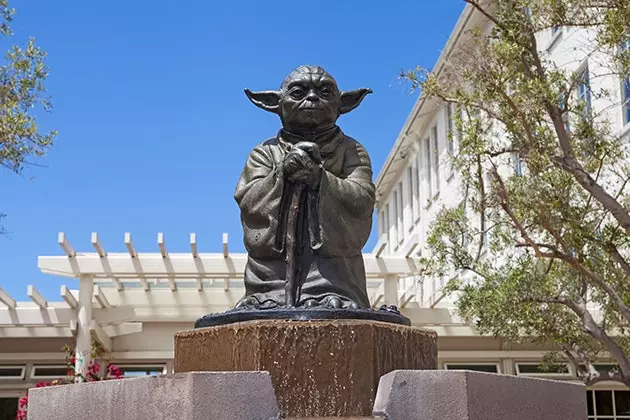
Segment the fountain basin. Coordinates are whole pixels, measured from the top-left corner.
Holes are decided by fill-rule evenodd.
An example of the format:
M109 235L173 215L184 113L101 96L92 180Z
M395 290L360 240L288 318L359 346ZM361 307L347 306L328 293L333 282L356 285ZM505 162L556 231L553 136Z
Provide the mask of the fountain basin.
M437 368L437 336L435 332L419 328L369 320L322 320L300 321L286 320L256 320L182 331L175 335L175 372L224 371L266 371L270 373L281 414L285 417L333 417L370 416L380 377L394 370L431 370Z

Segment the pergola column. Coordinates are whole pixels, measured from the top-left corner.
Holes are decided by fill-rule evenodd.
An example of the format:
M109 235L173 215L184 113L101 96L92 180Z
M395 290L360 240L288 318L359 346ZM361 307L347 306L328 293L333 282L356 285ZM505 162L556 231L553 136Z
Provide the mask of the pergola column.
M397 275L388 275L384 276L384 280L383 284L384 290L384 303L387 305L398 305L398 279L399 279Z
M79 280L79 293L77 330L75 356L75 368L76 372L81 374L85 377L87 375L88 367L91 361L91 331L90 329L92 317L92 299L94 288L93 277L89 276L81 276Z

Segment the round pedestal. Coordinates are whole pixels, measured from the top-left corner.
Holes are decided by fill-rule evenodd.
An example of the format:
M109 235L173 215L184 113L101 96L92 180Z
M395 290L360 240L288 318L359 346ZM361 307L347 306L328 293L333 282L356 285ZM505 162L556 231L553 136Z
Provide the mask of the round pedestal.
M435 332L412 327L367 320L330 320L314 321L258 320L184 331L175 335L175 372L208 371L269 371L283 417L367 416L371 414L375 395L380 377L393 370L405 369L420 370L437 369L437 337Z
M402 316L395 306L384 306L378 310L370 309L328 309L320 308L282 307L271 309L255 309L239 308L220 313L215 313L206 315L198 319L195 323L194 328L200 328L223 325L238 322L261 320L282 320L305 321L338 320L369 320L411 326L409 318Z

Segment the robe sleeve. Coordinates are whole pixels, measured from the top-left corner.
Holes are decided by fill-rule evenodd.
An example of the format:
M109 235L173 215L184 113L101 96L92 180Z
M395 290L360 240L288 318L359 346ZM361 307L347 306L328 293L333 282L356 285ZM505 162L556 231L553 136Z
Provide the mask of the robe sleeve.
M367 151L353 139L344 152L342 170L339 177L328 171L324 171L316 201L315 210L317 214L319 232L312 232L314 248L318 248L320 255L334 257L349 257L361 254L363 246L368 240L372 226L372 217L375 201L375 189L372 179L371 163Z
M238 181L234 197L240 208L245 247L251 256L261 258L277 257L276 243L277 239L278 221L280 216L284 183L282 173L282 165L276 162L270 147L263 144L255 148L250 154L247 162Z

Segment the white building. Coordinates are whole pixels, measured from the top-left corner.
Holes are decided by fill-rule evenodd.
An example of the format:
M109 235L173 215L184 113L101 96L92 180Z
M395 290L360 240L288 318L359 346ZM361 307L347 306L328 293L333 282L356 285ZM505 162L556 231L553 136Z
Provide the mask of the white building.
M0 420L11 419L19 396L40 380L49 380L64 376L66 369L62 348L64 344L76 345L78 352L85 352L93 338L110 350L109 359L122 367L127 376L172 372L174 335L178 331L190 328L200 315L230 309L244 293L242 278L247 255L230 253L225 235L222 254L206 254L199 252L195 234L190 236L190 253L169 253L163 235L158 234L155 252L144 253L136 250L128 233L115 253L104 249L96 234L76 251L64 235L59 234L60 255L39 257L39 268L47 274L79 279L79 291L62 287L58 302L46 302L32 285L28 289L29 302L17 302L0 288ZM503 340L480 336L473 327L463 324L453 312L453 305L441 292L445 280L419 277L414 257L423 250L428 227L439 205L458 199L456 177L448 168L447 157L458 144L448 142L449 110L421 97L413 108L377 180L379 241L373 252L364 254L370 297L373 307L395 303L414 325L436 330L439 336L439 369L462 368L509 374L576 380L571 368L557 374L541 373L536 369L546 349L508 343ZM598 410L596 419L630 419L630 391L618 384L599 383L588 396ZM485 24L484 19L467 6L460 18L436 67L438 72L450 51L467 29ZM575 32L560 28L553 34L541 34L543 44L561 60L577 37ZM618 126L629 127L630 113L616 109ZM630 85L624 91L618 82L615 88L621 94L630 95Z
M442 205L451 206L462 200L457 174L451 170L449 157L457 150L457 135L449 136L454 130L453 107L429 98L420 97L414 106L397 139L377 179L377 209L379 240L375 251L388 255L419 256L427 251L426 242L429 227ZM575 94L587 101L590 107L598 111L606 110L602 115L610 120L616 131L630 138L630 80L620 80L614 76L600 76L606 71L600 63L605 62L596 56L587 57L583 47L593 35L584 29L566 28L555 28L538 35L538 45L545 49L544 54L559 66L581 74L583 82L577 86ZM439 357L442 368L449 368L452 362L465 363L478 369L487 364L492 371L508 374L523 374L532 370L522 363L536 363L540 348L523 349L491 338L484 338L452 332L447 328L439 340ZM453 314L453 301L441 292L447 279L417 276L399 280L399 288L412 298L407 307L433 308L443 310L454 324L460 322ZM613 419L630 418L630 391L625 387L612 383L601 383L589 389L589 419ZM439 74L444 68L447 58L466 40L469 29L478 28L487 32L491 27L489 21L468 4L456 25L434 69ZM592 90L607 89L613 94L614 103L591 98L587 87L590 83ZM574 376L569 367L564 379L571 380ZM521 163L517 161L511 170L522 171ZM602 360L603 368L607 360Z

